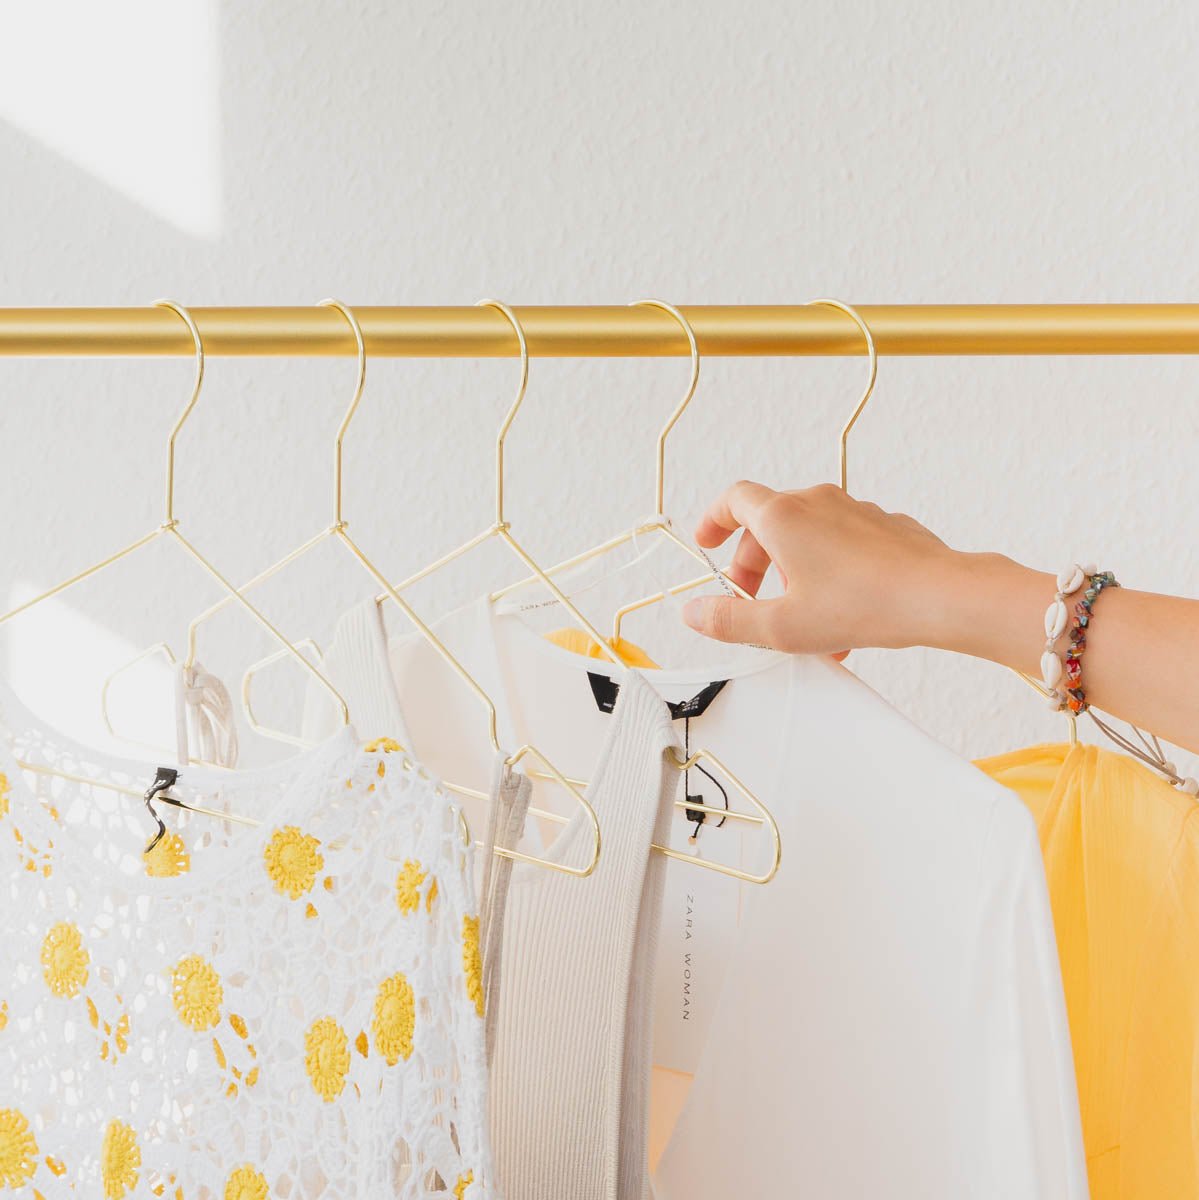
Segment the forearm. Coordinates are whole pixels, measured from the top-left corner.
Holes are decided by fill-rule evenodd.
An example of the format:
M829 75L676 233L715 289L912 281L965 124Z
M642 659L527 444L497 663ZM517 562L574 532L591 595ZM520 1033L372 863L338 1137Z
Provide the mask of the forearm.
M1148 730L1182 747L1199 752L1199 602L1120 588L1107 588L1096 602L1082 661L1082 684L1089 702L1098 709ZM930 614L927 644L987 659L1040 678L1044 612L1054 594L1055 578L996 555L961 555L951 570L955 580L940 591L942 611Z

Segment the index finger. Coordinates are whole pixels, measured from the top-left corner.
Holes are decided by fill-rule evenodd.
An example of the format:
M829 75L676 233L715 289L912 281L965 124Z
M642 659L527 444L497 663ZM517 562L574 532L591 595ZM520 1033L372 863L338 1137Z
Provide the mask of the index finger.
M767 502L780 494L763 484L750 481L740 481L724 491L703 515L696 529L695 540L700 546L710 549L721 545L739 528L753 529L757 518Z

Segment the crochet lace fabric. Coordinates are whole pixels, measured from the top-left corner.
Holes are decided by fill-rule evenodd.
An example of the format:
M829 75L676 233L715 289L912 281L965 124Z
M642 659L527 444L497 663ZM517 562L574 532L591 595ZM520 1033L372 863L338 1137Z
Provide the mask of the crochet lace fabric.
M176 795L261 822L257 829L160 805L170 833L149 856L142 853L155 826L139 798L19 769L16 759L144 791L154 771L73 747L26 715L14 732L10 703L0 704L7 732L0 753L0 1194L184 1200L380 1200L384 1197L490 1200L495 1194L487 1135L482 983L472 873L456 807L386 741L360 748L349 731L281 768L227 775L184 767Z

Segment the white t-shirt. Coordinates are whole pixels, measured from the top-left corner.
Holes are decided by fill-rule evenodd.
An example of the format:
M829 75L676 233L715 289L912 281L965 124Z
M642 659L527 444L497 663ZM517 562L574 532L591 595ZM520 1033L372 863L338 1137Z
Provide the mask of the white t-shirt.
M717 679L729 681L686 731L692 747L712 750L771 808L783 831L782 869L767 887L739 887L686 864L670 863L656 978L655 1059L695 1070L695 1083L654 1180L660 1198L702 1200L790 1191L816 1196L960 1200L965 1197L1082 1199L1087 1190L1076 1090L1058 962L1035 828L1020 800L923 734L847 670L828 660L747 650L729 668L639 673L669 702L690 698ZM586 778L611 718L598 707L590 676L619 676L619 670L550 645L520 620L478 604L441 622L437 630L499 704L507 744L533 739L563 770ZM469 783L472 770L486 782L487 744L476 701L419 638L391 643L391 660L414 750L434 771ZM698 839L702 854L759 870L768 851L759 828L709 818ZM687 789L715 806L724 803L716 783L693 774ZM692 827L677 813L672 845L684 845ZM730 806L746 811L746 802L727 787Z

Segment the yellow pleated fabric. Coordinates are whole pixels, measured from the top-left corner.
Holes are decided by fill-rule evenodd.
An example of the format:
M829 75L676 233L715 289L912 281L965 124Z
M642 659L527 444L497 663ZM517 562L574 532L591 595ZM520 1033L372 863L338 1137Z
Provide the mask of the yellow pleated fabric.
M982 771L1019 794L1036 818L1050 894L1068 1010L1092 1200L1188 1200L1199 1196L1199 836L1199 806L1136 761L1119 754L1080 744L1039 746L978 762Z
M604 657L600 649L592 638L583 629L571 627L553 631L545 635L546 640L564 649L590 658L599 659ZM614 650L626 665L646 669L657 669L658 665L638 646L622 638L608 640L608 647Z

